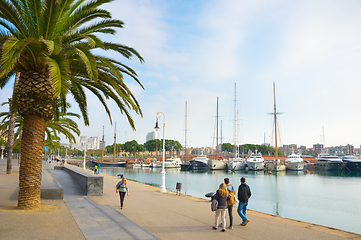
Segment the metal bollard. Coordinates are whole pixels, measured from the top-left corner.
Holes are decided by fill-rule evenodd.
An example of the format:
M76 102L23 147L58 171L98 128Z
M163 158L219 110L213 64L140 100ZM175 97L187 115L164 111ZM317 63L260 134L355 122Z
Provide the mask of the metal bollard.
M176 189L179 196L180 196L181 189L182 185L182 183L176 183Z

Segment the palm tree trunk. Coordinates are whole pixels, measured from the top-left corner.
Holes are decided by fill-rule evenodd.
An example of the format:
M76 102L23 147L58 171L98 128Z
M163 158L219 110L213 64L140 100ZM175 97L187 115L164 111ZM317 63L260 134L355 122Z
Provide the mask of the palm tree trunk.
M7 168L6 172L7 174L11 174L12 172L12 156L14 139L14 135L15 117L15 113L13 113L12 108L12 103L13 101L10 97L9 100L9 108L10 116L8 128L8 134L7 153Z
M24 117L23 126L24 124L23 133L21 139L22 144L21 151L21 158L19 174L19 183L18 206L19 209L41 209L40 193L42 173L42 155L44 143L45 121L44 117L37 115L26 115Z
M8 142L7 147L8 145L7 151L8 149L7 160L7 169L6 173L9 174L13 173L12 172L12 155L14 140L14 135L15 117L15 113L16 112L12 111L12 105L14 97L16 93L16 90L19 78L19 72L17 72L15 78L14 82L13 97L12 99L9 99L9 111L10 115L8 131Z

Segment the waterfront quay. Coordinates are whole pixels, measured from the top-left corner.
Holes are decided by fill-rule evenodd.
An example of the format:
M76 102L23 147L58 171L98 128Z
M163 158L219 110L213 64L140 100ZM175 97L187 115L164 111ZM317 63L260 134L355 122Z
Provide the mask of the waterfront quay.
M16 210L18 186L18 171L17 162L13 162L13 174L7 175L5 171L6 165L5 159L0 161L0 239L130 239L217 239L221 238L238 239L361 239L361 235L319 225L294 220L250 210L246 213L250 221L246 227L240 226L241 220L237 215L235 207L233 211L234 219L234 229L221 232L219 227L216 231L212 229L214 222L214 214L210 209L210 204L208 200L185 195L178 196L175 192L160 193L159 188L131 181L128 182L130 195L125 198L124 209L119 208L119 195L115 193L115 185L119 181L118 177L102 174L103 180L103 196L84 196L72 177L61 170L53 170L55 164L50 164L43 162L43 171L47 171L64 187L64 199L56 200L42 200L43 210L36 212ZM91 171L71 166L79 171ZM103 214L106 212L112 212L112 214Z

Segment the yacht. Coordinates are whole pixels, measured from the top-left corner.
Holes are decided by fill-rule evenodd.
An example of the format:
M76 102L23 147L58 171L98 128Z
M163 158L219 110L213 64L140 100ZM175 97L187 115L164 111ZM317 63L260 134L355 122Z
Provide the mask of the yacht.
M252 153L248 159L247 160L247 165L249 169L249 170L254 171L264 170L264 157L263 159L262 154L257 152L257 150L256 149L256 153Z
M293 151L292 154L288 156L286 160L285 161L286 166L287 170L300 171L302 171L305 165L304 161L303 160L299 154L295 154Z
M227 162L229 162L225 159L209 159L208 162L208 164L210 168L210 170L226 170L227 168Z
M318 155L317 159L318 161L314 164L316 170L337 171L342 170L346 164L340 157L334 155L324 154L326 153L322 153Z
M208 164L208 162L209 158L205 155L204 156L203 153L200 155L199 155L191 160L190 162L191 166L191 170L209 170L210 168Z
M181 159L177 157L170 157L172 158L165 159L164 163L164 167L167 168L180 168L182 163Z
M340 158L346 163L345 168L346 170L353 171L361 171L361 160L359 159L354 155L345 155Z
M235 171L244 170L246 166L246 160L244 158L236 157L235 158L231 158L228 164L227 163L228 169L228 170Z

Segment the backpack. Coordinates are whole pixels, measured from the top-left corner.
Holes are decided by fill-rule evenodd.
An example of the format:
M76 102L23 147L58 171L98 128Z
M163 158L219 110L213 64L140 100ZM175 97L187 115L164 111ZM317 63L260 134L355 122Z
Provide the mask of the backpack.
M211 204L211 211L213 212L217 210L218 206L218 200L214 198L213 197Z

